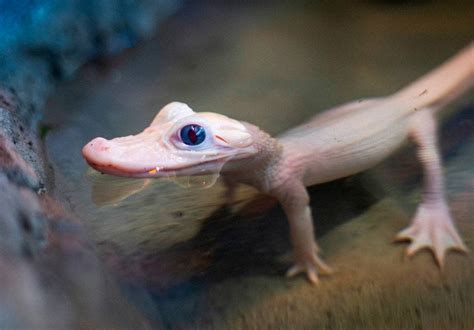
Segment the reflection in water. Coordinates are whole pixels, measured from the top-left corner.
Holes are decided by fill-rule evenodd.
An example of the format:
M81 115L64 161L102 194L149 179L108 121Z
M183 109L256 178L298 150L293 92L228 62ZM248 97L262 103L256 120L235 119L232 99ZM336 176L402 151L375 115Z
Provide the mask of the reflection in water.
M199 176L175 176L169 179L176 183L180 186L184 188L191 188L196 187L204 189L212 187L217 181L220 176L219 172L214 174Z
M317 235L326 260L336 268L336 275L323 279L319 288L310 288L304 280L288 281L281 276L288 265L286 255L290 249L287 224L283 213L272 200L257 194L251 188L239 187L232 204L225 206L225 188L220 180L204 191L198 187L184 189L168 181L118 180L94 174L90 177L80 154L81 146L95 136L117 136L139 132L155 115L159 106L175 99L183 100L199 111L213 111L252 122L273 133L282 132L321 110L350 99L389 94L442 61L472 40L472 5L426 4L403 7L371 4L354 5L349 11L346 5L269 6L194 5L186 9L162 28L156 39L111 65L110 74L102 75L88 67L80 79L63 87L52 101L45 121L59 128L50 132L46 139L49 155L54 167L57 193L84 222L111 272L124 284L131 299L166 327L201 328L315 328L391 327L472 328L473 284L474 259L451 254L442 276L433 265L431 254L422 253L409 262L402 259L402 246L390 244L394 234L408 223L416 204L417 192L411 189L419 178L416 160L409 151L404 151L365 175L315 187L310 190ZM448 195L453 212L468 246L473 249L474 151L472 107L453 106L451 110L465 113L442 132L441 146L449 145L445 166Z
M98 206L104 206L109 204L116 205L130 196L146 188L150 183L152 179L133 179L104 175L92 169L88 169L86 175L91 187L91 198L93 203Z
M153 179L143 179L119 177L103 174L92 169L88 169L86 175L87 180L90 182L91 190L91 199L94 204L99 207L110 205L117 205L129 197L144 190L152 183ZM217 181L220 175L217 173L215 174L196 176L185 176L181 177L172 174L164 178L159 179L172 182L183 188L199 188L204 189L211 188Z

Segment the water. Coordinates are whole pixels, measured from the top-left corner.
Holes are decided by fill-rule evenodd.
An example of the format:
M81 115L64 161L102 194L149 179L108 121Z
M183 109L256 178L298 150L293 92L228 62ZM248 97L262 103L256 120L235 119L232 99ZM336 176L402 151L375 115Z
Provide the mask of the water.
M312 287L302 278L288 280L284 278L290 247L285 216L275 201L245 187L240 187L230 205L225 201L226 189L217 176L184 178L169 180L127 180L92 173L79 154L82 146L94 136L109 138L137 133L147 126L161 107L173 100L187 102L195 111L212 111L251 122L275 134L292 127L321 110L349 100L389 94L440 63L470 41L473 35L474 7L466 3L458 6L428 3L410 6L383 5L373 2L351 6L339 5L191 5L166 23L154 39L101 66L92 64L85 68L76 80L62 86L50 102L44 121L53 128L46 138L47 151L53 167L54 186L49 188L82 220L111 274L115 276L132 302L160 325L171 328L254 328L375 327L472 328L474 260L450 252L445 273L441 276L428 253L422 253L409 262L402 257L403 245L391 245L394 235L408 223L416 205L420 182L420 172L412 150L405 149L367 174L311 188L310 193L318 240L327 262L337 270L334 276L324 279L318 288ZM450 204L465 242L473 250L474 150L472 92L449 111L441 134Z

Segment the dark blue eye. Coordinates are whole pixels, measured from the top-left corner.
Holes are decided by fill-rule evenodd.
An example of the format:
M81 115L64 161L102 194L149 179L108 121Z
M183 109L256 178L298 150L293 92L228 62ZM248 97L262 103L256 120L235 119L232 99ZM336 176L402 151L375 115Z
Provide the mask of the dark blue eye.
M192 125L187 125L182 128L180 132L180 136L183 143L187 145L191 145L192 146L201 144L205 139L206 136L205 129L201 126L194 124L190 124Z

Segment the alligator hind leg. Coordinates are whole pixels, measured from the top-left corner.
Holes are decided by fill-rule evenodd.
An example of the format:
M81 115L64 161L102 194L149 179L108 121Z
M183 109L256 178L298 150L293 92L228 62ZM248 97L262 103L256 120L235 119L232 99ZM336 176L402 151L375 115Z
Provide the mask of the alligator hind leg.
M431 249L439 266L443 267L445 254L450 249L467 252L467 249L463 242L454 225L445 197L441 160L439 151L437 147L436 132L436 122L430 109L423 109L416 113L412 118L410 136L418 147L417 151L418 157L422 165L424 174L422 194L422 200L416 212L413 220L410 226L398 233L395 240L410 240L411 242L405 253L409 256L424 248Z

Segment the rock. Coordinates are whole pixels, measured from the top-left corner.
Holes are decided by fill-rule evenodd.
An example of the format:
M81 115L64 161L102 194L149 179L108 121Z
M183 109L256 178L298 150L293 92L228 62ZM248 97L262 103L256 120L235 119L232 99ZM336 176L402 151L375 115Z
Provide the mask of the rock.
M115 54L150 36L160 21L175 10L179 4L178 0L156 1L135 1L37 0L19 1L0 0L0 192L0 300L0 328L145 328L151 325L128 304L103 270L94 250L84 234L81 222L64 212L48 192L48 166L42 148L40 121L46 100L58 82L72 77L79 67L89 60Z

